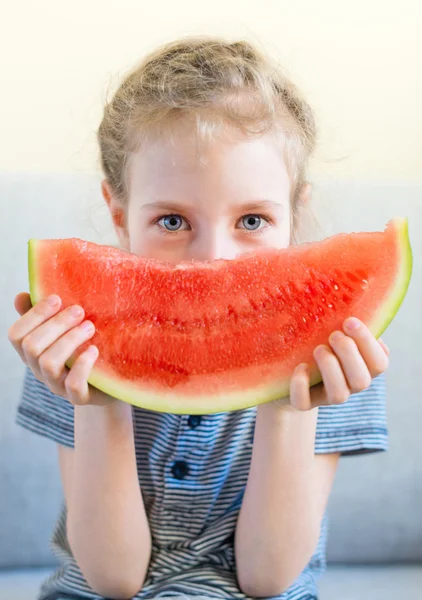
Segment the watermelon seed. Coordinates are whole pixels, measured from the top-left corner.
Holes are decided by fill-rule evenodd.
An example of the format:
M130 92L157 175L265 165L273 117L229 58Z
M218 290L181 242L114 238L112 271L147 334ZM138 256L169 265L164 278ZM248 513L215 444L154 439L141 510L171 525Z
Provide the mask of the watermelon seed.
M336 291L339 290L339 286L337 284L333 284L335 285L333 286Z
M331 303L329 303L327 304L328 308L333 308L333 304Z
M320 307L317 308L317 309L319 313L319 315L318 319L324 317L325 315L325 311Z
M368 285L368 281L366 279L362 279L363 287L366 287Z

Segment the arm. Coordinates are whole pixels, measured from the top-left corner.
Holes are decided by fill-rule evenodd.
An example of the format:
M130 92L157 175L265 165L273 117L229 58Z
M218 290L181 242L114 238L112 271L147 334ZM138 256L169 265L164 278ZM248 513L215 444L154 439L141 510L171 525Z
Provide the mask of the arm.
M388 349L383 342L377 341L368 328L356 319L347 319L343 325L344 331L333 332L329 339L330 346L322 345L315 348L314 355L323 383L310 389L309 371L306 365L299 365L293 374L290 385L290 400L277 401L257 407L254 443L250 471L236 529L235 552L239 585L246 594L252 596L270 596L280 594L292 584L306 565L316 548L323 514L333 482L339 454L314 455L317 418L317 410L310 410L323 404L341 404L352 394L368 388L372 379L385 371L388 365Z
M322 519L335 474L339 454L332 454L315 456L314 452L317 410L301 412L289 407L282 408L271 403L258 407L255 430L255 436L249 476L238 520L235 541L235 549L239 586L245 594L254 597L279 595L292 584L308 563L317 546Z
M91 587L100 595L116 599L132 598L142 587L150 560L151 536L137 475L131 407L121 402L111 402L109 406L75 406L75 450L59 446L59 459L67 507L67 529L70 546L84 576Z
M68 511L67 527L70 546L86 580L97 594L118 600L132 597L141 589L150 560L151 536L139 485L137 472L131 407L108 396L89 386L87 380L99 352L93 345L78 355L71 369L66 368L65 363L83 343L93 337L95 326L86 319L82 307L71 307L61 310L62 300L54 295L32 307L29 294L23 293L15 298L15 307L21 316L9 330L9 339L25 364L29 366L36 378L47 386L51 392L69 400L75 407L75 450L60 447L60 464L66 503Z

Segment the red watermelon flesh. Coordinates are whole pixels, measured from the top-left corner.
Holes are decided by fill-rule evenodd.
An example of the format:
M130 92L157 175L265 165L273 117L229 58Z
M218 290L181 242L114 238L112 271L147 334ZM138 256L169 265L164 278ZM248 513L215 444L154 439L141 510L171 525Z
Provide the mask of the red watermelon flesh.
M406 293L411 274L412 262L406 219L397 218L389 222L384 232L340 234L319 242L304 244L283 250L269 250L228 260L182 262L176 265L139 257L114 248L74 239L29 240L29 275L32 304L53 293L60 295L64 307L77 303L85 308L86 317L95 323L96 332L91 342L99 348L99 357L89 379L91 384L118 399L152 410L183 414L204 414L244 408L287 396L292 372L299 363L307 362L311 369L311 385L321 381L312 353L317 344L326 343L330 332L341 328L345 317L355 316L363 320L378 338L396 313Z

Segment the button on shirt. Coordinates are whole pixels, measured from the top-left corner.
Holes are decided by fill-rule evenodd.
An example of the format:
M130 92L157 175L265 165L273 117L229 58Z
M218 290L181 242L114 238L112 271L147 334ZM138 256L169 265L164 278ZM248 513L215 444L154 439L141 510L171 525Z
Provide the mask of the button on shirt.
M133 408L136 457L140 484L152 535L152 555L144 587L135 598L146 599L180 595L238 599L247 598L238 587L235 568L234 533L248 476L252 450L256 408L201 416L175 415ZM374 380L369 390L353 395L344 405L319 407L315 451L320 454L332 452L351 454L387 449L387 434L385 414L385 381L382 375ZM25 378L24 393L18 409L17 420L19 424L64 446L73 447L73 406L64 399L53 394L28 371ZM44 585L39 597L43 599L54 593L65 593L71 598L99 598L88 585L71 553L66 537L64 508L53 536L54 549L65 562ZM318 547L304 571L287 591L280 596L280 600L309 600L317 598L317 578L325 570L326 522L324 517Z
M187 421L190 428L194 429L200 425L201 423L202 417L199 415L191 415L190 417L189 415L188 421Z
M181 480L185 478L189 473L189 468L188 464L184 461L175 461L173 464L171 471L174 477L177 479Z

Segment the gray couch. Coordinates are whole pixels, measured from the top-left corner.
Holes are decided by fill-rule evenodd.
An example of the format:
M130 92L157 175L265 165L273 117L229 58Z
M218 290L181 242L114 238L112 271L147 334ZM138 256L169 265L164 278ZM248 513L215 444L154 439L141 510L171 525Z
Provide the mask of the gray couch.
M318 183L316 190L316 212L326 234L341 230L379 229L394 215L408 215L415 260L413 281L408 295L397 317L384 336L392 351L391 366L387 376L390 449L388 453L342 459L330 505L329 569L321 582L321 600L371 600L422 599L422 438L420 431L422 420L422 396L418 379L422 370L422 275L419 261L422 251L422 185L341 181ZM0 389L4 390L0 410L0 600L29 600L35 598L40 579L54 566L54 560L49 551L48 540L61 500L55 447L52 443L20 429L14 423L23 369L3 334L0 338ZM98 176L89 174L20 174L0 174L1 219L0 224L1 327L4 334L15 317L11 302L16 292L27 289L26 272L26 241L31 237L79 236L106 243L113 241L100 194Z

